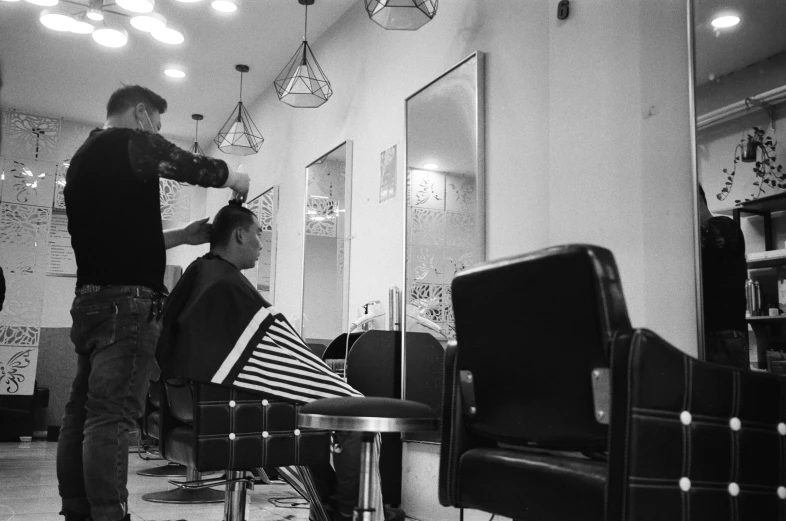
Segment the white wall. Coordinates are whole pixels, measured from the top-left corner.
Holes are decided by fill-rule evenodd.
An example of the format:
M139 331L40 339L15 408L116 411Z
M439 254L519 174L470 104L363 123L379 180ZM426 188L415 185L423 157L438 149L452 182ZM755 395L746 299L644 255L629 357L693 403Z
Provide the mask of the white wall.
M486 98L488 258L498 258L565 242L594 243L612 249L618 261L633 325L651 328L688 353L696 354L694 206L691 183L688 84L687 16L684 1L610 0L572 3L570 20L556 21L557 0L545 2L506 0L442 2L436 19L415 33L386 32L366 19L362 9L352 9L312 47L336 94L317 110L293 109L279 102L270 89L248 108L266 140L259 154L242 159L253 173L253 193L280 184L280 213L276 287L277 307L292 319L299 313L302 284L303 199L306 165L346 139L354 139L350 310L373 298L385 302L389 286L402 284L404 99L475 50L487 51ZM409 444L405 450L404 507L412 517L432 520L457 519L458 511L440 508L436 499L437 447ZM379 153L395 143L400 151L397 196L393 201L379 205ZM211 214L225 202L212 193L207 196Z

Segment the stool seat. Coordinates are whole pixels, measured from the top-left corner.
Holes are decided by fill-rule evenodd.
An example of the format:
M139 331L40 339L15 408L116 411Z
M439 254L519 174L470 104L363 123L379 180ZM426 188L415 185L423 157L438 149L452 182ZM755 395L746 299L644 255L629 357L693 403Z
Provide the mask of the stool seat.
M305 428L366 432L412 432L438 430L439 421L433 409L421 403L391 398L371 397L341 397L316 400L303 406L298 415L298 426Z

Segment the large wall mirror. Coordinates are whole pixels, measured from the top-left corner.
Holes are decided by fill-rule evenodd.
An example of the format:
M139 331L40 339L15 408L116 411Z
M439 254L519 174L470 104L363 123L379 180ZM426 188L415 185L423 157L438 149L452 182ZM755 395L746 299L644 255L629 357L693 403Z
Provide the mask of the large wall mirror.
M304 245L302 319L301 335L307 343L327 345L347 328L348 319L349 269L349 250L351 199L352 142L346 141L306 167L306 195L304 207Z
M409 333L429 334L443 346L455 336L450 285L455 274L485 260L485 246L484 55L477 51L406 99L406 178L405 271L403 323L407 334L403 336L403 397L432 404L441 397L441 375L410 374L419 370L419 364L406 364L406 358L414 356L411 348L427 349L428 345ZM433 380L437 384L430 388L428 383Z
M276 219L278 203L278 192L277 187L272 187L261 194L249 200L246 205L256 216L262 229L260 240L260 254L256 266L243 271L244 274L258 290L263 297L270 303L274 303L276 244Z
M748 343L748 354L751 366L776 372L786 367L786 328L786 199L786 159L784 147L786 143L786 56L786 2L769 0L692 0L694 39L694 79L698 181L705 192L709 212L700 217L703 236L702 257L704 344L704 358L713 360L716 330L741 330ZM745 261L736 262L736 268L719 265L716 245L730 243L709 222L731 218L739 224L744 239ZM718 289L726 279L735 289ZM742 288L739 281L746 277L753 283Z

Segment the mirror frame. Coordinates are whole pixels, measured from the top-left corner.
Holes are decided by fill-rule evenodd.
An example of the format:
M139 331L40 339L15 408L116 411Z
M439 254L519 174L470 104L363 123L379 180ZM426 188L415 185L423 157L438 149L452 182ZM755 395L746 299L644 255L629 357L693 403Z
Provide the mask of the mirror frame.
M695 85L696 57L695 38L695 17L694 0L686 0L688 58L688 85L691 152L691 163L690 167L692 179L693 215L695 286L696 295L697 355L698 360L705 360L703 297L701 247L699 196L699 182L697 148L697 135Z
M301 252L302 267L301 276L302 287L301 292L299 320L299 333L304 340L308 340L304 332L304 325L303 315L305 307L306 245L306 210L308 203L308 169L317 162L345 146L345 172L344 185L345 215L346 219L342 237L336 237L344 241L344 255L341 330L336 333L336 337L345 331L348 327L350 278L350 241L352 229L351 223L352 219L352 185L353 163L353 141L348 139L332 148L327 152L305 166L305 182L303 192L301 229L303 233Z
M403 270L402 274L403 286L398 304L401 308L399 313L401 329L401 365L400 369L401 393L401 399L406 399L406 305L408 300L407 289L407 209L409 195L406 186L409 167L410 147L408 105L413 98L435 84L440 80L475 58L475 128L476 168L477 240L477 248L480 253L478 263L484 262L487 256L486 231L486 162L485 139L486 130L485 123L485 52L477 50L448 69L406 98L404 103L405 157L405 188L403 200L404 231L402 240L403 264ZM423 443L438 443L440 442L418 442Z

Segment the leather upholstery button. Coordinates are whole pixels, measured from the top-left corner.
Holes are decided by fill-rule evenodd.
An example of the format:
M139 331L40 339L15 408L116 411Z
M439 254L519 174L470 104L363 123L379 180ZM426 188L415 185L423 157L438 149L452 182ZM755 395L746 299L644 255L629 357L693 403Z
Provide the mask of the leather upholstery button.
M680 420L683 425L690 425L692 420L692 415L687 411L683 411L680 415Z
M236 406L236 402L234 400L230 400L229 405L230 408L234 408Z
M739 431L741 427L741 421L738 419L740 418L732 417L729 422L730 428L734 431Z
M267 431L263 431L262 436L264 438L265 438L269 437L269 433Z
M269 401L267 399L263 399L262 401L262 405L264 406L268 406L269 405Z
M777 429L780 435L785 436L786 436L786 423L781 422L781 423L778 424Z
M297 436L299 436L301 433L299 429L295 429L294 431L294 435Z
M728 490L730 495L734 497L738 496L740 491L739 485L733 482L728 485Z
M780 499L782 499L786 500L786 488L785 486L781 486L777 488L777 493Z
M690 479L686 477L682 477L679 481L679 485L681 490L685 492L689 491L691 487L691 483Z
M234 433L230 433L229 435L229 439L232 440L233 440L237 437L236 436Z

